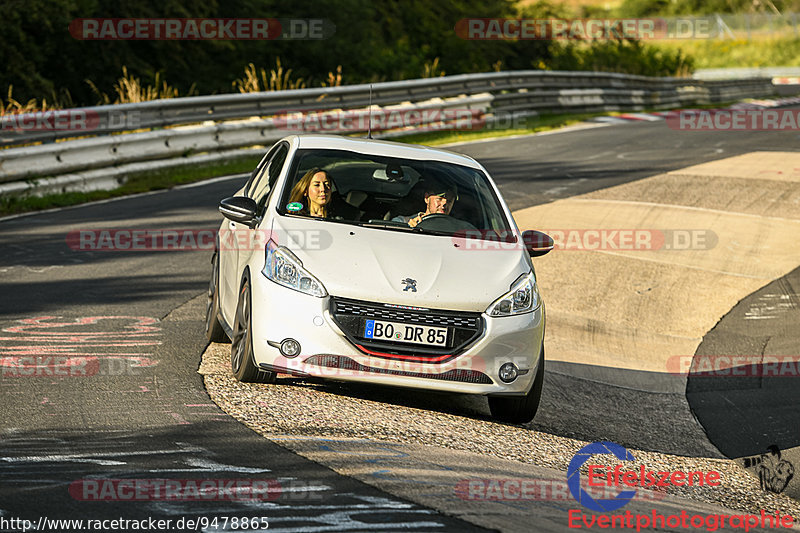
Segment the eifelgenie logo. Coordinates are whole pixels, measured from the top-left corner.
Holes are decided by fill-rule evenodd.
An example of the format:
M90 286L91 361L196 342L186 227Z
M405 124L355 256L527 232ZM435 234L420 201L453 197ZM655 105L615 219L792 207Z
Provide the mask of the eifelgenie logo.
M712 471L707 472L699 471L654 471L646 469L645 465L639 465L638 469L625 471L621 465L617 465L613 468L600 465L588 465L588 485L593 486L608 486L649 487L660 488L672 486L701 486L705 485L716 486L720 484L720 472Z
M626 505L636 494L636 490L623 490L611 498L595 500L581 487L581 467L586 466L588 470L588 485L592 487L610 487L633 488L637 487L663 490L670 486L720 486L720 473L716 471L652 471L642 464L630 469L618 464L612 467L599 464L587 464L594 455L612 455L622 462L634 461L633 453L613 442L595 442L584 447L576 453L569 465L567 478L570 491L575 499L584 506L594 511L603 512L616 510Z
M640 491L666 491L673 486L706 486L715 487L721 485L721 474L717 471L653 470L642 464L627 467L612 460L605 460L603 465L593 458L599 455L609 455L623 463L633 463L635 459L632 453L620 445L612 442L602 441L586 445L575 454L568 467L567 474L567 485L573 498L584 507L601 514L585 513L579 509L568 510L568 528L573 529L633 529L637 531L657 529L695 528L710 532L725 528L750 530L756 528L791 528L794 520L791 515L783 515L778 511L771 513L762 510L759 514L696 514L683 510L677 512L663 513L656 509L636 512L629 510L614 514L607 514L626 506L632 499L647 500L636 494ZM614 495L611 486L621 490ZM586 472L586 479L582 480L581 472ZM603 497L595 498L598 494Z

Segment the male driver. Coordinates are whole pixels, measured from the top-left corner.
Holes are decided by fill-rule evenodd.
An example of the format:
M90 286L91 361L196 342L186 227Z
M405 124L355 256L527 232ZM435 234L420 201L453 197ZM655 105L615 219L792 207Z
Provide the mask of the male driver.
M406 216L401 215L393 218L393 221L408 223L410 227L416 227L424 217L434 214L440 214L449 215L453 207L454 203L458 198L456 185L445 185L434 179L430 179L424 181L424 198L426 209L425 211Z

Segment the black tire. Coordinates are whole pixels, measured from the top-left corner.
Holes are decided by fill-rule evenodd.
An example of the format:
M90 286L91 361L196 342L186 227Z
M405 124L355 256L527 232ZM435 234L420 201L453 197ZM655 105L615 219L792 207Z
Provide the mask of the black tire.
M230 341L224 329L219 321L219 298L218 294L219 284L219 259L216 252L212 261L213 265L212 274L209 284L207 295L207 301L205 323L205 335L210 342L222 343Z
M238 381L252 383L271 383L275 381L276 373L260 370L254 363L252 331L251 294L249 279L245 278L240 291L237 307L231 351L231 362L232 372Z
M542 346L536 377L530 390L525 396L497 396L488 398L490 410L493 417L499 421L518 424L526 423L532 421L538 409L540 401L544 378L544 369L545 363L544 350L544 346Z

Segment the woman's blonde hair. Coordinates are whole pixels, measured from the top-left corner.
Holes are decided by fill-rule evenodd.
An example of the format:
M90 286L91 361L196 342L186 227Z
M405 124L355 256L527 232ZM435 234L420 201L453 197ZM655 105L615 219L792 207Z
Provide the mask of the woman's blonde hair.
M304 203L303 199L307 192L314 175L321 172L330 180L327 172L318 167L314 167L305 173L303 177L296 183L291 192L289 202L299 202Z

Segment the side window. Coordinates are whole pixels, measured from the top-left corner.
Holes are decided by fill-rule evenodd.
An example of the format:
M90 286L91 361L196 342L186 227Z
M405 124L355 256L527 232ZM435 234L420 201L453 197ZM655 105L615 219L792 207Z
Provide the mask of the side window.
M277 149L273 149L271 152L264 156L257 166L250 175L245 186L245 195L251 196L252 192L264 174L264 170L268 162Z
M269 190L272 191L284 165L289 150L287 146L283 146L275 156L275 158L270 162L268 170L269 186Z
M274 188L275 183L280 174L289 151L288 145L282 144L277 149L261 171L261 175L257 179L255 185L249 196L254 199L260 207L265 205L270 193Z

